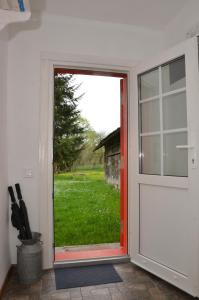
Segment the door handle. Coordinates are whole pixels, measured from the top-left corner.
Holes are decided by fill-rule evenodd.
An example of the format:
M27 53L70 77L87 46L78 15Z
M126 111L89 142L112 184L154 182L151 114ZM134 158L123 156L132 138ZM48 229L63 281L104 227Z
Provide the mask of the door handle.
M176 149L192 149L195 147L192 145L176 145Z

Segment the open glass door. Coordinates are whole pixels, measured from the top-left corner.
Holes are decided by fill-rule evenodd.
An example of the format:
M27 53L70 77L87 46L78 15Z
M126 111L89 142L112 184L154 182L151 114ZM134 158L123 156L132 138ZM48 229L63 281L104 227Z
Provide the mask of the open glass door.
M129 179L129 189L133 199L132 212L132 239L131 256L134 263L193 295L198 297L198 288L199 282L198 269L198 238L199 228L198 224L199 210L199 171L197 162L199 134L199 86L198 63L198 43L196 37L179 45L156 58L137 67L135 72L134 81L132 115L133 129L135 134L133 140L133 151L129 154L130 168L133 172Z

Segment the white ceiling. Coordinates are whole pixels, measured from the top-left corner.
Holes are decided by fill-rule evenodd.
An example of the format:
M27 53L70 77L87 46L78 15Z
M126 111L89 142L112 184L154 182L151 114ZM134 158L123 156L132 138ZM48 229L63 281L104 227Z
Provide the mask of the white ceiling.
M171 22L184 6L187 0L32 0L32 9L36 11L41 11L46 13L79 18L108 22L141 26L153 29L161 30Z

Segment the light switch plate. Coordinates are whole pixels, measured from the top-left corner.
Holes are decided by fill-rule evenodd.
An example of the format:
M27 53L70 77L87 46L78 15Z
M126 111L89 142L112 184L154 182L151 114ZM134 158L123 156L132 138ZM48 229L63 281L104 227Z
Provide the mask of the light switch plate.
M30 168L25 168L24 171L24 178L32 178L33 176L33 170Z

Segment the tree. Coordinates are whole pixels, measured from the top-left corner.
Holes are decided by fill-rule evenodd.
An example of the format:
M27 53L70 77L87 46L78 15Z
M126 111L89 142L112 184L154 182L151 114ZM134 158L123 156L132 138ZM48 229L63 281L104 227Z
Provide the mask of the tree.
M81 123L80 112L77 107L79 101L82 96L76 97L76 92L80 85L76 85L74 76L70 74L56 74L54 80L54 172L66 171L70 171L73 164L83 149L85 136L84 137L85 130L85 126Z
M103 138L104 138L105 134L101 132L101 133L96 132L90 125L88 121L86 119L82 119L82 125L83 123L86 129L85 134L85 142L84 147L80 154L78 158L75 162L74 167L79 166L87 166L94 167L98 165L103 165L104 161L104 149L102 148L96 151L94 151L95 148Z

